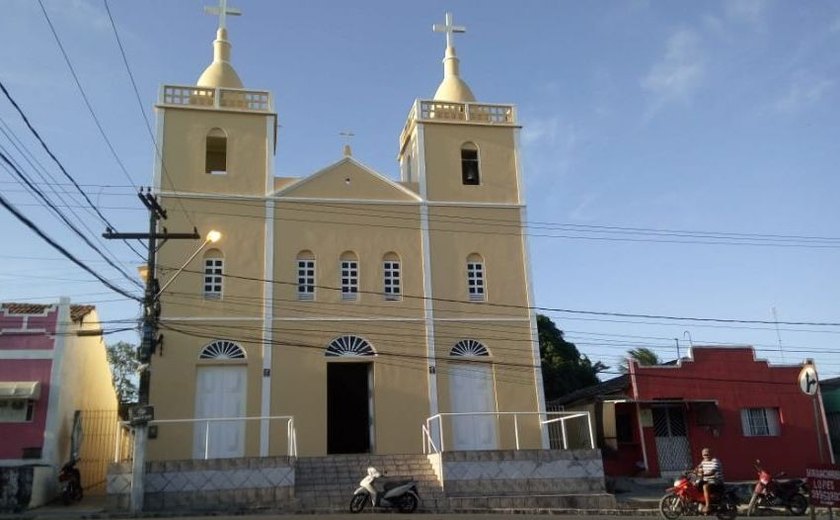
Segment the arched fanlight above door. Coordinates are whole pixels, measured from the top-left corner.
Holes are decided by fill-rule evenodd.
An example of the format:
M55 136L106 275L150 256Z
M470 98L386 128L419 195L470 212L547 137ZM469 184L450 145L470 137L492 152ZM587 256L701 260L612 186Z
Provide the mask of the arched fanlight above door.
M457 342L450 352L450 356L459 357L478 357L489 356L489 352L483 344L473 339L466 339Z
M342 356L375 356L376 353L371 344L366 340L357 336L346 335L338 337L330 342L326 349L325 356L331 357Z
M217 340L204 347L198 359L211 360L221 360L242 359L246 358L244 350L236 343L226 340Z

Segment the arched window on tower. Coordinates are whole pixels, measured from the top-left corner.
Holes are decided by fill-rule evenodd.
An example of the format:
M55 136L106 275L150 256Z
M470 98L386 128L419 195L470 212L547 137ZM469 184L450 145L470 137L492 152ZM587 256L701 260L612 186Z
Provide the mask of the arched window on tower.
M205 161L205 173L212 174L227 174L227 134L221 128L213 128L208 133L206 138Z
M462 179L464 185L480 185L479 159L479 152L477 146L471 142L466 142L461 147L461 157Z

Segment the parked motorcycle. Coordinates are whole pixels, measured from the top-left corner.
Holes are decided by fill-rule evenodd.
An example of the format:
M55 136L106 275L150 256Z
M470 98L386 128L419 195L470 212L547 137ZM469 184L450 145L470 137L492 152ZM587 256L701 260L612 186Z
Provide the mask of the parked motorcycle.
M60 485L61 495L62 501L64 505L69 505L73 502L82 500L83 496L83 489L81 483L81 477L80 472L76 467L76 459L72 459L60 469L58 477Z
M763 469L759 460L755 460L754 466L758 475L758 479L754 488L747 510L749 516L755 514L759 508L783 507L792 515L800 516L806 513L808 506L808 499L804 496L810 492L804 480L798 479L778 480L786 474L782 472L772 475Z
M702 488L698 485L697 476L693 471L687 471L675 480L673 487L669 488L660 501L659 508L661 515L668 520L675 520L683 516L701 514L700 506L706 504ZM713 514L723 520L733 520L737 515L738 497L733 487L726 486L722 491L712 492L710 496L710 510L707 514Z
M351 500L350 513L359 513L370 503L372 507L391 508L396 509L402 513L410 513L415 511L420 503L420 499L417 489L417 482L412 479L388 480L375 467L368 467L366 476L362 479Z

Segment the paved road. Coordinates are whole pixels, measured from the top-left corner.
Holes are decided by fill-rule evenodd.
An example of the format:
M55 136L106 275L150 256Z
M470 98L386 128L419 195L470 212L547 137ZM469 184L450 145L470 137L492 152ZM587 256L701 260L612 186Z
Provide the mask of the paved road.
M282 520L409 520L413 518L421 520L545 520L556 515L564 520L619 520L633 518L660 519L659 515L648 512L633 515L629 510L607 515L576 515L560 513L556 514L492 513L459 514L417 513L410 515L382 512L353 515L348 513L320 514L276 514L189 516L143 516L138 518L153 518L159 520L265 520L271 519ZM47 507L31 510L19 515L10 515L0 514L0 520L22 519L55 520L69 520L79 518L109 518L109 515L100 511L88 511ZM782 516L770 516L750 517L762 520L790 520L794 518L809 520L810 515L800 517ZM820 510L818 516L819 520L828 520L827 510ZM132 518L124 514L117 514L110 518L125 520ZM696 517L685 517L685 520L706 520L706 517L694 516ZM745 520L749 517L740 516L737 518Z

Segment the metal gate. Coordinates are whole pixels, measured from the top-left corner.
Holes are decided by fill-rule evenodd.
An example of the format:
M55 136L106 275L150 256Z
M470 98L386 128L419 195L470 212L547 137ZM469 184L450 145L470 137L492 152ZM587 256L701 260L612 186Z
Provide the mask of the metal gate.
M82 441L79 453L79 461L77 466L81 474L83 487L86 495L104 495L106 491L107 466L114 461L117 448L117 442L123 440L123 435L118 436L118 414L116 410L85 410L81 412L82 436Z
M691 466L690 449L687 434L684 406L661 406L652 408L657 455L661 474L676 472L680 472Z

